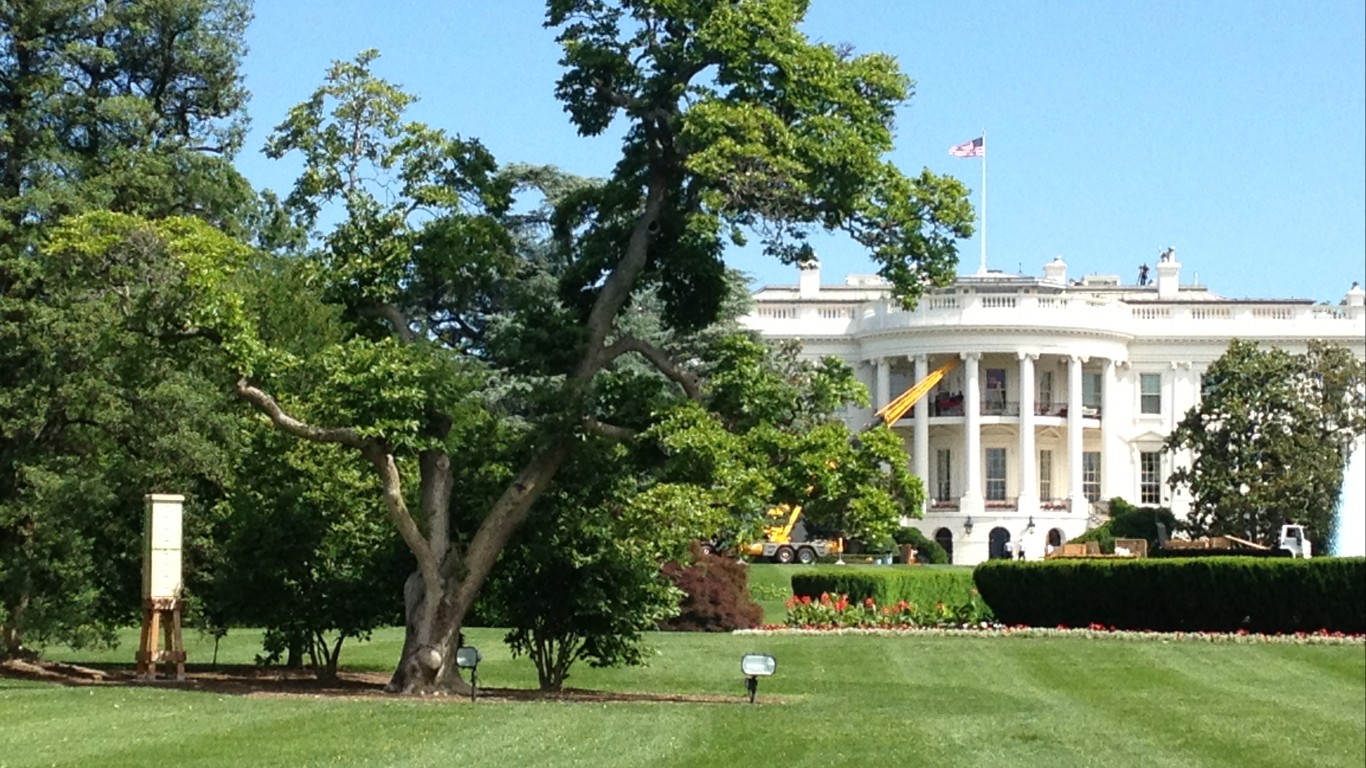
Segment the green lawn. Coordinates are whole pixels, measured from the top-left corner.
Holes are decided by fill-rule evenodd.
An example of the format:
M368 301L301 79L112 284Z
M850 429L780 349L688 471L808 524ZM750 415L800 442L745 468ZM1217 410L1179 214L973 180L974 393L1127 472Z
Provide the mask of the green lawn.
M0 679L0 766L451 766L754 766L930 765L937 766L1360 766L1366 763L1366 655L1360 645L1331 647L1067 638L984 638L669 634L649 638L657 652L649 668L621 670L576 669L569 684L592 689L734 695L733 703L565 703L382 699L244 698L153 687L63 687ZM480 681L492 687L534 687L529 661L510 659L497 630L475 629L468 636L485 654ZM402 641L398 629L343 651L344 667L388 670ZM758 706L745 704L737 658L751 649L774 653L778 675L761 683ZM233 632L219 649L222 662L247 663L256 651L254 632ZM52 650L48 656L74 661L131 661L132 645L110 654ZM191 661L208 663L213 641L191 632L186 638Z

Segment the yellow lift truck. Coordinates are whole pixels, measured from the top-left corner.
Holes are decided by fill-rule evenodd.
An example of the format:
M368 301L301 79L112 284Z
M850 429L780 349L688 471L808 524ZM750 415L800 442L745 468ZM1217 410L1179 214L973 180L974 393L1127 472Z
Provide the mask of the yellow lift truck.
M769 510L768 516L777 522L764 528L764 540L749 544L745 552L753 557L766 559L782 564L794 563L811 564L821 557L843 553L843 540L808 539L800 505L782 504ZM952 360L929 374L878 411L873 422L866 427L865 431L884 425L890 426L899 420L958 364L958 360Z

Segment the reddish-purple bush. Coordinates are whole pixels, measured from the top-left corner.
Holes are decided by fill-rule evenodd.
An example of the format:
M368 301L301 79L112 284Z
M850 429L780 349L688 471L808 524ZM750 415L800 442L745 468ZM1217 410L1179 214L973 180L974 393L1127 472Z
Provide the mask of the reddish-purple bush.
M693 545L693 563L687 567L671 562L662 567L662 573L676 586L685 593L679 615L660 624L660 629L668 631L692 631L719 632L751 628L761 625L762 609L749 595L747 565L732 558L702 553L699 546Z

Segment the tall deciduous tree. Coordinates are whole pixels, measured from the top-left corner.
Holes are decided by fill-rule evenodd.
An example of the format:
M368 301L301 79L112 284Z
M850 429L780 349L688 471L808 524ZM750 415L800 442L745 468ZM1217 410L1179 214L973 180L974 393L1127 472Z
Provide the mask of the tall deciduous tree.
M1186 414L1165 443L1169 451L1191 450L1191 465L1178 467L1168 479L1173 488L1189 488L1193 507L1186 525L1195 536L1232 534L1275 546L1281 524L1294 520L1307 525L1312 539L1326 543L1332 539L1335 510L1340 498L1345 467L1354 439L1366 430L1366 371L1363 362L1343 347L1313 340L1305 354L1292 354L1279 348L1261 348L1254 342L1235 340L1203 376L1203 401Z
M806 239L813 230L840 230L868 249L899 295L909 303L927 286L952 276L956 240L970 233L971 210L961 183L926 172L909 178L889 163L895 110L909 95L910 83L887 55L854 56L847 50L809 42L798 29L807 4L789 1L549 2L546 22L559 30L566 73L556 90L581 133L595 136L618 118L627 124L620 162L605 184L570 191L556 208L554 223L559 300L525 308L524 325L545 327L556 343L543 358L510 369L538 375L521 440L526 457L466 535L451 536L450 503L456 430L489 412L487 399L476 396L492 364L482 344L499 287L518 267L505 213L512 180L494 174L492 161L479 145L401 119L408 97L368 72L373 54L336 66L314 98L294 109L271 141L272 153L302 152L306 167L291 199L310 219L329 199L344 203L343 222L322 237L321 262L329 294L355 318L357 334L318 362L333 375L306 402L272 394L281 357L247 339L230 340L240 375L238 392L285 431L305 439L346 445L360 452L378 472L391 518L417 559L418 576L410 581L409 636L391 687L415 692L462 687L452 650L463 620L507 543L580 441L630 438L636 430L604 419L612 410L597 407L598 380L627 356L645 360L689 399L703 398L696 376L649 341L630 334L619 320L645 290L661 300L666 326L687 330L708 326L725 297L725 245L757 234L769 254L792 263L812 257ZM406 494L400 460L418 465L419 489ZM381 198L368 183L377 174L392 180ZM225 291L214 303L224 312L235 304Z

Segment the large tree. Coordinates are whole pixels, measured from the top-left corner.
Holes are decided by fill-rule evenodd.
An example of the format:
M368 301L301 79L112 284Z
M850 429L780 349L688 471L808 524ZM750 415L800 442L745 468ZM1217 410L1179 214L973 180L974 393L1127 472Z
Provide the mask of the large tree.
M1314 541L1330 542L1346 465L1354 440L1366 431L1366 369L1348 348L1312 340L1305 354L1293 354L1277 347L1261 348L1254 342L1235 340L1204 374L1202 402L1187 413L1166 441L1168 451L1191 451L1190 465L1177 467L1168 480L1174 488L1189 488L1193 506L1185 526L1195 536L1233 534L1274 547L1282 524L1293 520L1306 525Z
M228 431L220 419L225 391L200 376L194 361L160 353L125 332L129 305L162 288L159 254L133 248L90 263L50 258L40 250L55 222L75 212L113 209L153 217L179 213L200 216L229 231L244 234L254 203L250 188L229 164L244 125L240 63L249 4L240 0L12 0L0 4L0 623L10 653L28 639L98 637L136 611L140 497L151 489L211 493L224 478L220 446Z
M408 640L391 685L411 692L463 688L452 652L461 624L506 544L580 441L629 438L634 430L611 422L601 378L630 356L645 360L688 399L704 397L696 375L649 341L624 332L619 320L644 291L660 298L666 325L686 331L710 324L725 297L725 245L757 234L768 254L794 264L813 257L805 239L815 230L840 230L867 249L904 301L952 276L956 240L969 234L972 213L962 184L927 172L909 178L888 162L895 112L911 88L890 57L810 42L798 29L807 5L801 2L553 2L548 5L547 25L558 29L566 72L557 90L580 133L596 136L617 119L627 125L620 161L604 184L569 190L555 209L557 299L519 307L526 327L543 331L522 348L536 356L519 361L490 359L486 333L501 290L517 271L516 239L508 235L508 194L513 186L478 144L401 120L409 97L368 72L373 54L335 67L314 97L295 109L277 131L270 151L303 153L306 169L290 199L311 219L330 200L345 205L340 224L320 238L320 279L355 324L356 335L315 361L290 360L262 346L236 318L231 290L210 291L198 313L235 357L239 394L286 432L307 439L356 449L378 472L389 514L418 563L409 587ZM515 403L524 459L465 532L451 530L453 464L475 459L456 452L459 431ZM302 397L279 391L276 369L302 363L326 366L328 382ZM408 494L400 462L417 465L418 489Z

